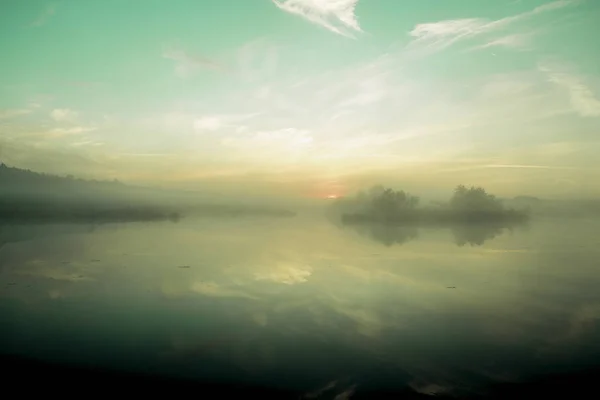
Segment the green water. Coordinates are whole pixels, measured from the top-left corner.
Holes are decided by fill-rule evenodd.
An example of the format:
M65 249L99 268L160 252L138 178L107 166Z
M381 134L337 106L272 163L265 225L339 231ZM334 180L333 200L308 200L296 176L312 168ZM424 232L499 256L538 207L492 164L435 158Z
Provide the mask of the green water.
M600 362L600 220L539 220L511 232L492 227L397 230L374 228L347 229L320 218L298 217L289 219L206 219L171 222L89 225L13 225L0 228L0 293L1 353L189 377L247 381L312 390L336 379L359 382L395 380L425 391L441 391L491 381L500 381Z

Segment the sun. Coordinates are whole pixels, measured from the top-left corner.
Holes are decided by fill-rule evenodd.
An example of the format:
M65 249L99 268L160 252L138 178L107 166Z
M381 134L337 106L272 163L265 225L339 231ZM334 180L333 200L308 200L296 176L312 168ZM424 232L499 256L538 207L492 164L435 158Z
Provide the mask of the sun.
M326 196L328 200L329 199L337 199L339 196L336 194L330 194Z

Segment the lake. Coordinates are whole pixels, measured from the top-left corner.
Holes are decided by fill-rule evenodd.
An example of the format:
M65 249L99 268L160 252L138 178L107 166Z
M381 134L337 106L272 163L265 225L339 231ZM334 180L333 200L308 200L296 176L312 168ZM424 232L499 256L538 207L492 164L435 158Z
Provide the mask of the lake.
M312 392L334 387L348 393L364 385L407 385L423 393L458 393L476 389L490 382L502 382L594 364L600 360L600 219L535 220L525 227L506 230L496 227L417 228L343 227L324 218L299 216L294 218L184 219L177 223L163 222L94 225L5 225L0 228L0 352L57 361L228 382L254 382Z

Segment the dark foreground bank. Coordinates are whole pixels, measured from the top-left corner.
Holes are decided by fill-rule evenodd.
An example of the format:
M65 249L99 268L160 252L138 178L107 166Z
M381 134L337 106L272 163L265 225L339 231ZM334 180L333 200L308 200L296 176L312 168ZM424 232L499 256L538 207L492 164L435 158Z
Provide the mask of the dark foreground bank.
M13 391L22 395L60 393L61 398L78 398L87 394L106 395L173 395L193 393L194 397L207 398L223 397L240 398L275 399L422 399L430 398L501 399L560 398L575 398L586 395L591 397L597 390L597 383L600 378L600 367L551 376L520 383L500 384L487 388L485 393L459 397L448 395L430 395L419 393L407 387L394 388L388 384L386 388L371 384L357 384L349 389L338 391L334 389L309 392L302 392L277 388L227 382L218 383L169 378L159 376L117 372L90 367L83 368L70 365L50 363L17 356L1 356L0 361L3 372L4 392Z

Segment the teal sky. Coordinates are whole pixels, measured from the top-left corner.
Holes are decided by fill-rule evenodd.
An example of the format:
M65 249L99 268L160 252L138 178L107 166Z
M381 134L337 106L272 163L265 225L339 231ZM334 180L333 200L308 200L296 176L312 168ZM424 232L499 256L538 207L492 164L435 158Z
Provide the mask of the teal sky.
M54 173L196 188L251 189L258 192L319 197L339 195L371 183L391 184L421 193L446 192L458 183L481 185L500 195L600 196L600 101L600 48L598 44L600 4L597 0L166 0L65 0L61 1L9 0L0 3L0 158L9 164Z

